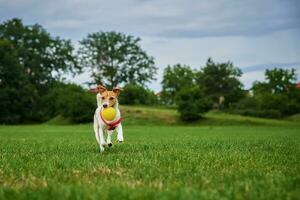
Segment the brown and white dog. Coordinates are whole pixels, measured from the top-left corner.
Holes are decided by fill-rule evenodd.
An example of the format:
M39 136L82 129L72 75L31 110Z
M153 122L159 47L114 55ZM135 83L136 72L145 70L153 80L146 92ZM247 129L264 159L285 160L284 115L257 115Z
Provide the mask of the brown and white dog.
M118 107L118 99L117 99L121 91L121 88L115 88L111 91L107 90L104 86L98 85L97 88L89 90L92 92L97 93L96 97L97 99L97 108L95 112L94 119L94 128L95 136L100 148L101 153L102 152L106 146L111 147L112 145L111 137L114 130L118 131L117 132L117 140L118 142L122 142L124 141L123 136L123 132L121 122L122 120L120 111ZM101 112L104 108L108 108L109 107L113 107L116 111L116 118L111 121L107 121L102 117ZM107 132L107 139L105 142L104 133Z

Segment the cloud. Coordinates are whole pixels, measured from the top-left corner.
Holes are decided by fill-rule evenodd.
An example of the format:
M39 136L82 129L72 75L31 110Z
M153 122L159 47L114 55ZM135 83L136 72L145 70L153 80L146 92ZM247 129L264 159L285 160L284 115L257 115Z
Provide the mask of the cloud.
M26 24L40 23L53 35L71 39L77 47L79 41L89 33L101 30L108 31L114 30L137 36L142 38L142 46L148 53L156 58L156 63L159 68L158 79L150 84L153 89L160 90L160 83L164 67L170 64L182 63L187 64L197 69L204 65L208 57L212 57L217 62L233 61L235 65L245 70L245 77L241 80L250 82L255 80L258 72L273 66L267 65L274 63L300 63L300 45L300 1L296 0L283 1L279 0L246 0L242 1L230 0L126 0L119 1L115 0L106 1L102 0L54 0L50 1L32 0L0 0L0 22L15 17L22 18ZM86 82L89 76L85 74L72 80L78 83Z
M181 37L188 38L192 37L231 36L254 36L272 33L271 32L289 29L299 29L300 19L300 15L298 11L300 7L300 3L295 1L293 4L291 1L218 1L219 3L211 4L214 6L205 6L201 5L202 0L198 2L200 3L192 4L196 9L184 17L186 23L182 23L176 28L170 28L167 30L160 33L160 35L168 37Z
M246 73L255 71L260 70L272 69L277 67L278 68L294 68L300 71L300 62L293 62L291 63L275 63L259 65L245 67L243 68L243 72Z
M66 29L64 28L71 29L77 29L83 22L82 20L70 19L65 19L63 20L51 21L46 24L48 28L58 29L62 28Z
M247 89L251 88L252 85L254 81L264 81L265 79L265 70L268 69L274 69L275 67L279 68L277 67L288 69L292 69L292 68L296 69L297 77L298 81L300 81L300 62L297 62L293 63L282 63L264 64L246 67L242 68L243 74L241 78L240 79L244 84L245 88Z
M252 85L254 81L263 81L265 80L264 71L262 70L257 70L259 71L255 71L244 73L240 79L240 80L244 85L245 89L247 89L251 88Z
M168 64L184 63L196 68L204 65L208 57L212 57L216 61L221 62L232 61L237 66L243 68L245 67L268 63L283 63L300 62L300 49L299 47L300 39L297 32L287 31L282 31L271 34L248 38L249 37L236 36L232 36L197 38L170 38L144 37L142 41L142 45L148 52L156 58L158 65L164 67Z
M22 17L29 21L39 22L47 25L52 31L71 31L76 25L78 31L85 29L93 30L106 29L113 29L141 36L176 37L189 38L193 37L230 36L254 36L271 33L278 30L295 29L299 29L300 19L300 15L298 11L300 8L300 1L294 1L268 0L263 1L259 0L254 1L252 0L241 1L229 0L211 1L185 0L153 0L149 1L131 0L113 1L93 0L82 1L78 0L57 0L47 1L31 0L27 1L21 0L2 0L0 3L1 7L0 11L4 12L1 17L16 15L15 16ZM65 22L66 26L53 26L53 24L64 24Z

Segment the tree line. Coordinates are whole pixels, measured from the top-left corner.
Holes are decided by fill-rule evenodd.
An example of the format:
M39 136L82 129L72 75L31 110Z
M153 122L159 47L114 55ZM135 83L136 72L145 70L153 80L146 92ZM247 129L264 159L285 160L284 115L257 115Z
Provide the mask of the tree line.
M50 119L58 115L68 118L75 122L86 122L90 120L96 105L95 97L80 86L64 82L63 75L69 74L75 76L85 71L90 71L93 82L88 84L101 84L111 88L121 84L124 90L120 98L120 103L127 104L164 105L177 107L183 120L196 120L200 118L202 113L214 108L222 109L229 112L235 112L241 114L274 117L278 117L299 112L299 90L294 89L296 78L295 70L274 69L266 71L266 82L255 82L253 86L253 94L249 95L249 92L244 90L239 78L243 72L230 62L224 63L215 63L212 59L208 59L206 65L198 70L194 70L188 66L179 64L166 67L163 77L161 94L157 97L154 92L146 87L147 83L154 80L157 70L153 57L149 56L140 46L140 38L135 37L116 32L98 32L89 34L79 42L79 49L76 51L71 41L50 35L43 27L37 24L31 25L24 25L21 19L11 19L0 24L0 123L17 123L42 122ZM264 105L265 101L274 102L268 106ZM260 109L260 113L254 113Z
M221 63L216 63L210 57L205 65L197 70L193 70L188 66L178 64L173 66L168 66L164 72L162 84L163 88L162 95L163 104L176 105L181 115L182 119L188 121L200 119L203 113L211 109L216 109L237 114L259 117L274 118L280 118L294 114L300 113L300 89L296 86L297 77L295 69L285 69L281 68L267 69L265 72L265 80L261 82L255 81L250 90L245 90L243 85L239 79L243 72L231 62Z
M89 34L80 41L80 48L76 52L71 41L52 36L41 26L37 24L31 25L24 25L21 19L15 19L4 21L0 26L0 123L7 123L39 122L47 120L56 115L60 114L66 117L71 117L75 122L88 121L93 112L95 99L79 86L68 84L63 82L63 75L68 74L77 75L88 69L92 73L93 83L101 84L110 88L122 84L131 83L129 84L143 86L148 82L153 80L157 69L154 64L154 58L148 55L139 45L140 39L132 36L128 36L122 33L112 32L100 32ZM86 115L86 117L80 117L79 115ZM89 105L81 105L85 103ZM82 106L79 110L79 105Z

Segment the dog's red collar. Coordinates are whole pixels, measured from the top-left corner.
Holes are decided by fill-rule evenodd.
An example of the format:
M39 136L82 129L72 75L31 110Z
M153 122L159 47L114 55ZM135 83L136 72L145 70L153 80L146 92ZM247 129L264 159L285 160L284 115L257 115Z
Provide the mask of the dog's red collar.
M101 112L100 111L100 116L103 122L107 125L107 129L110 130L114 130L117 126L117 125L121 123L122 119L122 117L121 117L116 121L109 123L106 121L105 120L103 117Z

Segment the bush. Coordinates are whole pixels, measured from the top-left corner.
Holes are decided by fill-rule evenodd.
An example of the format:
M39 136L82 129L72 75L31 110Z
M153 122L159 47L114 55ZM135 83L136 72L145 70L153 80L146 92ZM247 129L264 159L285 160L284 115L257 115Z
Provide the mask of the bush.
M176 95L176 101L180 115L181 119L185 121L194 121L200 119L202 114L208 111L212 108L212 101L204 95L204 94L203 90L198 87L194 87L190 88L183 89Z
M45 106L44 112L46 116L53 117L58 115L62 115L64 117L69 119L73 122L78 123L88 122L92 121L94 112L96 107L96 100L95 95L89 93L79 86L72 84L67 84L59 83L55 85L43 99L43 103Z
M282 117L282 115L280 111L278 110L262 110L246 109L234 109L236 110L232 110L231 113L236 114L247 116L257 117L268 118L272 118L277 119Z
M37 91L33 89L29 83L28 85L21 85L20 87L14 88L10 87L6 88L0 88L0 123L7 124L14 124L37 121L40 122L40 114L37 110L37 106L39 98L36 92Z
M300 112L300 102L295 99L290 100L288 101L286 106L285 109L287 110L283 110L283 114L284 113L288 115L291 115L296 114Z
M262 93L262 94L257 95L254 97L247 97L241 100L237 103L232 106L230 112L233 113L249 116L269 118L280 118L289 115L295 114L300 112L300 104L297 100L290 98L285 94L284 94L283 94Z
M94 96L92 96L86 93L82 92L68 92L64 95L61 95L58 99L58 106L60 110L60 114L65 117L72 119L70 120L76 123L89 122L91 122L92 121L94 112L96 107L95 103L95 99Z
M119 99L120 104L129 105L154 105L159 103L156 95L151 91L139 85L133 84L128 84L126 85L125 85Z
M266 93L268 94L263 94L258 97L261 102L261 108L268 110L279 110L282 114L283 115L290 115L298 113L300 110L300 103L298 102L294 99L289 98L287 94L270 94Z
M234 104L233 104L232 108L235 109L241 110L254 109L259 109L260 107L260 101L257 99L253 97L248 96L242 99L238 102Z

